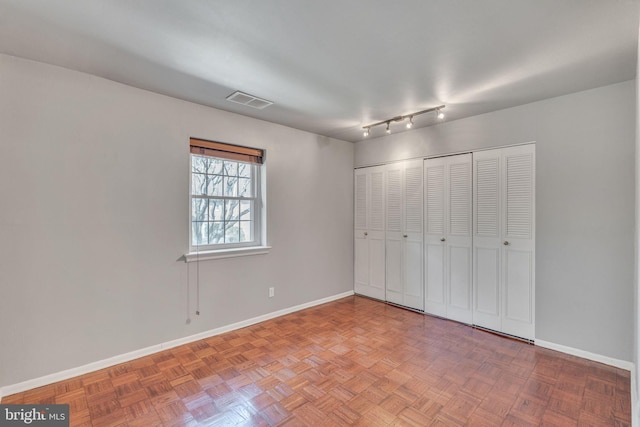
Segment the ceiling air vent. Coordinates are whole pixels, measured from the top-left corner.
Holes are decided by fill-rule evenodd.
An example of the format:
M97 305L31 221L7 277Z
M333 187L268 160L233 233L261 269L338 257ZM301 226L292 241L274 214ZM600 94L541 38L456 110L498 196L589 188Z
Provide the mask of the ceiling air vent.
M237 91L227 97L226 99L233 102L252 107L258 109L263 109L273 104L273 102L269 101L238 91Z

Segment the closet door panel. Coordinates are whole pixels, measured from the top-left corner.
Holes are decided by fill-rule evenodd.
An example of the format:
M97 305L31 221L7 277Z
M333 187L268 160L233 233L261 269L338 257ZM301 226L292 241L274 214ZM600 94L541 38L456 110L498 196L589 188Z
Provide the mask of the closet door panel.
M404 208L404 225L403 229L404 249L404 301L403 305L419 310L424 310L423 263L423 160L410 160L404 162L403 190Z
M472 166L470 154L454 156L448 158L448 168L447 197L448 201L447 230L448 237L465 237L470 245L471 242L472 232L472 210L471 206L472 196L471 173Z
M356 169L354 172L354 191L355 195L354 218L354 291L357 293L366 293L369 280L369 262L367 232L367 219L368 201L367 197L368 191L368 175L366 169Z
M472 154L466 154L448 157L447 162L446 196L447 200L446 243L448 247L447 255L447 281L449 289L447 312L447 318L466 323L472 323L472 184Z
M399 238L395 236L388 236L386 240L386 300L398 304L403 304L403 261L402 257L403 247L403 241Z
M422 266L423 262L422 257L422 239L409 239L404 244L405 249L404 258L404 271L405 275L404 280L404 301L403 305L419 310L423 310L424 306L422 270Z
M446 294L445 283L445 260L445 247L443 243L438 240L437 243L432 244L428 243L425 246L425 302L425 312L446 318L446 302L445 298Z
M407 234L413 234L414 238L422 240L423 224L423 160L412 160L405 162L404 177L404 229Z
M502 300L501 257L502 243L500 239L500 218L501 205L500 180L501 150L491 150L473 153L473 219L474 223L473 254L473 323L480 326L499 331L502 327Z
M471 298L472 300L471 273L471 249L470 245L458 246L449 245L448 257L449 297L449 304L447 308L447 318L466 323L472 323Z
M354 173L354 182L355 186L354 190L355 194L355 205L354 209L355 211L354 225L356 230L367 230L367 218L368 202L367 198L368 180L368 175L366 169L357 169Z
M447 290L445 284L445 236L446 215L445 210L445 176L446 158L436 158L424 160L424 188L425 192L424 203L425 273L425 312L446 318L446 309L447 301L446 296Z
M505 317L510 320L519 322L532 323L532 309L531 305L532 297L531 269L532 263L531 254L527 251L509 250L505 250L504 256L505 264L505 298L506 302L505 307Z
M401 163L387 165L385 171L386 231L386 246L385 250L386 254L386 286L385 299L390 302L401 304L403 303L403 236L402 230L403 222L403 189L402 182L403 168Z
M369 191L368 196L369 202L368 217L369 231L368 235L369 277L369 286L367 296L378 299L385 300L385 242L386 238L385 231L385 207L384 166L369 168Z
M534 303L535 299L534 280L534 222L535 160L534 156L535 145L525 145L502 149L504 181L502 197L504 201L503 211L504 219L502 228L503 238L503 265L504 307L503 332L529 339L534 339Z
M493 247L485 247L475 244L473 260L474 268L474 293L473 324L495 330L500 330L501 326L500 281L500 249Z
M379 232L369 237L369 244L368 248L369 254L369 292L368 296L378 299L385 300L385 248L386 244L384 236L384 233Z
M386 192L386 229L387 233L396 233L400 234L402 231L403 208L402 169L401 165L388 165L385 176Z
M368 196L369 201L368 206L368 227L370 231L385 232L385 198L384 175L384 167L381 166L369 168L369 189Z
M369 243L363 231L355 231L354 250L355 266L354 270L355 282L355 293L365 293L369 282Z

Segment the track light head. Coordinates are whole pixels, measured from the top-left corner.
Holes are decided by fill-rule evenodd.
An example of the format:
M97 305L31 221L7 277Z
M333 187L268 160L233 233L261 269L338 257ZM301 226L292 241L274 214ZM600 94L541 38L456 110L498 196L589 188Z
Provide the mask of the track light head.
M390 123L388 120L386 123L387 127L386 125L386 133L389 134L391 133L390 127Z
M406 125L407 130L408 129L412 128L413 124L413 116L409 116L409 121Z
M363 133L364 138L365 137L368 137L369 135L369 129L370 128L366 127Z
M436 114L437 118L441 120L444 119L445 115L440 108L436 109Z

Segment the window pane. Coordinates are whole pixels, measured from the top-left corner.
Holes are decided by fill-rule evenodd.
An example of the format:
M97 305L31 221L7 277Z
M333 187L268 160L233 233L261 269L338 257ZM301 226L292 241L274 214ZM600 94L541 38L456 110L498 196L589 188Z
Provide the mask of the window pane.
M235 221L239 220L239 210L240 200L225 200L225 217L226 221Z
M206 175L207 183L207 194L211 196L223 196L223 179L222 175Z
M208 223L204 222L192 222L192 244L195 246L204 245L208 244Z
M224 221L224 200L219 200L209 199L209 214L208 219L215 221Z
M206 221L207 219L208 199L200 198L192 198L192 221Z
M242 242L246 242L253 241L252 230L252 222L250 221L240 221L240 241Z
M252 190L251 179L243 178L239 178L238 180L239 192L239 196L242 197L252 197Z
M225 243L235 243L239 242L239 222L235 221L236 222L231 222L226 224L225 237Z
M204 158L200 156L192 155L192 173L197 173L195 172L204 173L205 168L204 165Z
M252 218L252 201L241 201L240 204L240 220L245 220L243 221L251 220Z
M223 161L212 157L204 156L192 155L192 172L196 173L217 174L222 174L222 169Z
M238 162L224 161L224 175L231 176L237 176L238 174Z
M238 195L238 178L236 177L226 177L225 175L224 180L224 196L229 197L237 197Z
M220 244L224 243L224 222L217 221L209 224L209 244Z
M238 175L241 177L251 178L252 167L253 166L247 163L238 163Z
M206 194L206 176L202 174L194 173L192 176L192 195L201 195Z
M219 159L209 157L208 160L207 169L207 173L210 174L222 174L223 166L223 161Z

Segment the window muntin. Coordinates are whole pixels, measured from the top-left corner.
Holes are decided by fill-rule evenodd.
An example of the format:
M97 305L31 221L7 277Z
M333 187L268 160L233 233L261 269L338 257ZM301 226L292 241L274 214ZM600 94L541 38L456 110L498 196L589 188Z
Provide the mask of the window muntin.
M190 245L193 250L200 251L252 246L260 245L260 205L259 164L240 161L199 154L191 154L191 218Z

